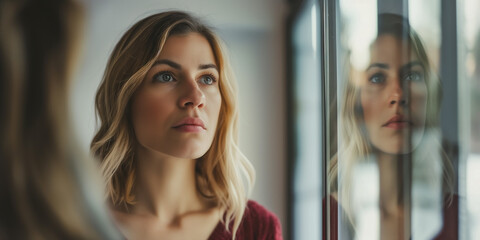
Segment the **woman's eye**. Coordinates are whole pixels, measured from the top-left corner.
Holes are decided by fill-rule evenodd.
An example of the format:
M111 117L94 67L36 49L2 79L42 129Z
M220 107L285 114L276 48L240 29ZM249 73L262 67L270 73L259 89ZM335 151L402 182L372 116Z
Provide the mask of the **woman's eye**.
M369 82L376 84L382 83L385 82L385 78L384 74L378 73L373 75L369 78Z
M216 81L214 77L209 75L206 75L202 76L200 80L201 80L201 82L207 85L211 85Z
M168 72L160 72L154 76L154 81L159 82L165 83L167 82L171 82L175 80L172 74Z
M411 72L407 74L406 74L403 79L407 81L422 81L423 79L423 75L417 72Z

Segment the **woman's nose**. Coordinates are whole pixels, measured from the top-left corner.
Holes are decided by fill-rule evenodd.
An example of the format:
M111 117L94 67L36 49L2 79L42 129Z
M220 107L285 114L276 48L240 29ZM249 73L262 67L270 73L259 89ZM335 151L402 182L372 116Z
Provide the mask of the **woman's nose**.
M389 98L389 104L392 105L398 104L401 105L405 105L407 104L407 100L406 91L404 91L404 87L403 87L401 82L400 81L396 81L396 83L393 87L391 94Z
M205 96L203 92L198 85L196 81L192 79L189 79L184 81L182 88L182 93L180 98L179 99L179 107L182 108L186 108L190 107L195 108L200 108L204 107L205 103Z

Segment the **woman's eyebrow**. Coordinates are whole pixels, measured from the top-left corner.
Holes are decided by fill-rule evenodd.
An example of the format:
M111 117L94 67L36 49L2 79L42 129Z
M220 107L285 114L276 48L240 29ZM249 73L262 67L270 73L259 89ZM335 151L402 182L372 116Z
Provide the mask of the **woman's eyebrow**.
M168 65L178 70L182 69L181 68L181 65L170 60L165 59L161 59L156 61L155 62L153 66L157 65L164 64Z
M410 69L414 67L415 66L419 66L423 68L424 68L424 65L419 61L412 61L408 63L401 67L401 69L402 71Z
M181 65L177 63L170 60L165 59L161 59L156 61L155 60L154 66L157 65L163 64L168 65L178 70L180 70L182 69ZM199 65L198 69L202 70L207 69L213 68L214 69L218 71L218 67L214 64L203 64Z
M202 70L212 68L218 71L218 67L214 64L202 64L204 65L200 65L199 68L200 69Z
M375 67L384 69L388 69L389 67L389 65L384 63L374 63L370 65L369 65L367 69L365 70L369 71L368 70Z

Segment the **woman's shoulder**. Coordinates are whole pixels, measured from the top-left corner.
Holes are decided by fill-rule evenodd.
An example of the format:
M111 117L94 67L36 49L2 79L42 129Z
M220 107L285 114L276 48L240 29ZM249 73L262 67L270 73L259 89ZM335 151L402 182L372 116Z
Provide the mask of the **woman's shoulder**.
M279 223L277 216L273 213L257 202L252 200L248 200L244 215L244 220L260 221L264 223L273 223L277 222Z
M247 237L243 239L272 239L277 240L282 239L281 225L279 220L277 216L266 208L255 201L249 200L246 207L242 222L239 228L239 235L242 231L245 237Z

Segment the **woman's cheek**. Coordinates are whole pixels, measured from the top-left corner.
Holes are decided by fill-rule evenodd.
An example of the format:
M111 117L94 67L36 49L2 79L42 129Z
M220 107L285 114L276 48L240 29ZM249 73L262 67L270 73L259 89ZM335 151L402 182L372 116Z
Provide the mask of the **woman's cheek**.
M421 127L424 127L427 111L427 94L426 89L416 89L418 90L413 90L412 94L411 109L412 113L417 120L418 121L418 125L421 125Z
M154 123L164 118L169 111L169 105L173 104L170 103L163 97L155 95L143 95L136 103L137 111L134 111L134 113L138 114L137 117L140 117L142 122L147 123Z

